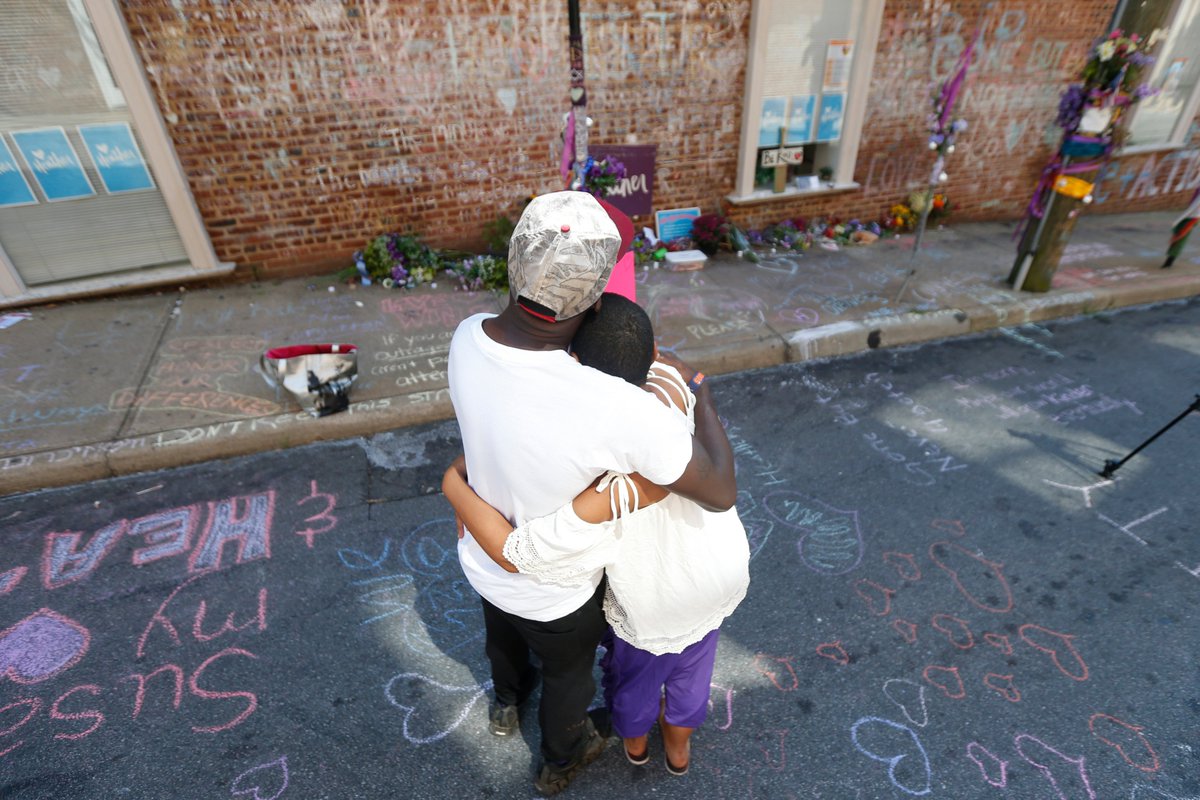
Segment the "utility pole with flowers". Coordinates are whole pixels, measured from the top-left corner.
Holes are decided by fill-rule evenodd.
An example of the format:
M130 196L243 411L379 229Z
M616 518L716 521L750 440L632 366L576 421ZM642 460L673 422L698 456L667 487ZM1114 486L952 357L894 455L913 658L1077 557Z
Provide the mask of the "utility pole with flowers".
M1015 236L1020 238L1017 256L1007 281L1017 290L1047 292L1082 208L1092 202L1092 190L1097 176L1124 139L1124 124L1131 106L1155 90L1140 83L1143 69L1155 61L1150 53L1163 36L1160 27L1169 11L1167 4L1132 4L1127 8L1121 3L1111 31L1092 45L1078 84L1071 84L1061 97L1057 122L1064 132L1059 150L1044 168Z

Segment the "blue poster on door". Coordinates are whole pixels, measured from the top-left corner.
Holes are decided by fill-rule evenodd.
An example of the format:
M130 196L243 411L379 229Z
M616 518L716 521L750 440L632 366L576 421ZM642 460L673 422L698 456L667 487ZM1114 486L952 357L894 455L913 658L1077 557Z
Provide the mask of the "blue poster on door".
M63 128L54 127L41 129L11 132L12 137L47 200L56 201L93 196L95 192Z
M109 193L117 193L153 189L155 185L128 123L108 123L102 124L79 125L78 130L104 186Z
M839 139L842 131L845 95L837 92L837 94L827 94L822 97L821 108L818 122L817 141L822 142L835 141Z
M804 95L791 97L791 107L786 132L785 144L790 145L806 144L813 141L813 127L815 100L815 95Z
M38 202L31 188L23 175L19 164L6 142L0 137L0 207L13 207L34 204Z

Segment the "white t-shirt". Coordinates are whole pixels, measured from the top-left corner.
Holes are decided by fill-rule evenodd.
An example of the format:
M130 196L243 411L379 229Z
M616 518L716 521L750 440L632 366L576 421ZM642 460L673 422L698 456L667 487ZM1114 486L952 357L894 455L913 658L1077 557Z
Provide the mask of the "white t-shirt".
M636 647L655 654L679 653L717 628L744 598L749 584L749 548L746 532L735 509L713 513L674 493L638 510L637 486L625 476L609 472L595 490L609 495L614 520L593 524L580 519L569 502L553 514L520 524L506 539L503 556L521 571L568 587L586 579L597 568L606 568L608 579L603 611L616 636ZM674 368L655 363L652 373L666 379L681 399L689 430L694 430L694 398Z
M469 483L476 492L515 525L555 512L606 471L637 472L659 485L670 485L682 475L692 455L692 442L685 418L649 393L622 380L579 364L566 351L532 351L508 347L489 338L481 324L493 314L476 314L459 324L451 344L448 367L449 388L463 440ZM473 589L498 608L526 619L549 622L576 610L591 596L602 577L600 567L583 583L567 586L543 582L533 576L507 572L492 561L469 534L459 541L460 564Z
M719 626L744 598L749 584L749 548L745 530L735 509L713 513L680 496L671 493L659 502L625 513L613 521L591 524L580 519L570 503L549 516L537 518L517 527L507 539L503 551L505 558L520 570L566 586L577 585L597 568L605 568L608 581L603 611L616 636L634 646L657 655L681 652ZM624 476L612 475L608 478L620 482ZM598 490L608 491L605 481Z

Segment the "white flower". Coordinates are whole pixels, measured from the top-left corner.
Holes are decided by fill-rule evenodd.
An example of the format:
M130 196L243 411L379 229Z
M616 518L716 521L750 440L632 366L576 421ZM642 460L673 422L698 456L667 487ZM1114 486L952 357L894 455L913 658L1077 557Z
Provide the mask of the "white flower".
M1151 49L1167 35L1164 30L1160 28L1156 28L1150 35L1147 44L1147 48Z
M1107 40L1097 47L1097 54L1101 62L1107 62L1112 58L1115 52L1116 45L1113 40Z

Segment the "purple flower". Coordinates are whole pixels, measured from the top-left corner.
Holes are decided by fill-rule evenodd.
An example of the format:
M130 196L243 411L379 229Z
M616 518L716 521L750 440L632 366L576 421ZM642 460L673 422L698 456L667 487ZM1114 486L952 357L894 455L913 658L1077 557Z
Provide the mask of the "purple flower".
M1060 100L1056 122L1063 130L1074 131L1077 127L1082 116L1086 95L1082 86L1077 84L1071 84L1063 94Z

